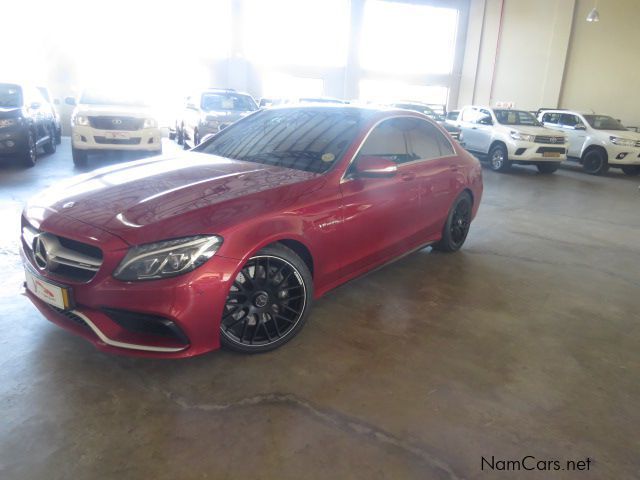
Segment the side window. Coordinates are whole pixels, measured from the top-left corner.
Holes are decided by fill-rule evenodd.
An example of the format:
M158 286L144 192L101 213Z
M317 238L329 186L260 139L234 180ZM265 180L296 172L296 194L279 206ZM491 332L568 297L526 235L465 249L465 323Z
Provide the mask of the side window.
M397 119L389 119L376 126L369 135L357 156L374 156L385 157L397 163L403 163L411 160L407 150L407 146L404 135L404 131L407 119L399 118Z
M493 120L492 119L491 114L488 110L482 109L480 110L479 111L479 115L477 120L477 124L478 123L485 125L489 125L493 124Z
M580 123L578 119L575 115L569 114L562 114L561 117L561 124L564 126L573 128Z
M462 111L461 120L465 122L476 123L477 117L477 112L474 108L469 108Z
M454 154L453 148L450 143L437 127L423 120L416 119L412 119L410 127L406 132L408 147L409 152L413 160L426 160Z
M560 123L559 121L560 115L557 113L545 113L542 118L542 122L545 123L549 123L556 124Z

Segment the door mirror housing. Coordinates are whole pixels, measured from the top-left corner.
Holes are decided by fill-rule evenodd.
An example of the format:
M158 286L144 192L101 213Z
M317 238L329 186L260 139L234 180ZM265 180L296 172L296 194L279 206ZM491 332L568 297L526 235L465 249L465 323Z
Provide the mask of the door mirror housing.
M383 177L393 177L397 172L397 164L388 158L367 155L356 158L355 169L356 177L372 177L376 178Z
M478 121L479 124L484 125L493 125L492 119L489 117L484 117Z
M74 106L76 105L76 101L74 97L66 97L65 99L65 103L68 105Z
M576 130L582 130L582 131L586 130L586 126L582 124L578 124L574 126L575 131Z

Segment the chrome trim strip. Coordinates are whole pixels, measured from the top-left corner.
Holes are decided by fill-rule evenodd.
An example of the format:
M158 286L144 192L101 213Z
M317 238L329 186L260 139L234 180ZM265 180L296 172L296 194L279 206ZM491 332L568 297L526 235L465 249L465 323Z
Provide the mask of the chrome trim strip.
M188 346L180 347L161 347L140 345L116 341L109 338L85 315L77 310L70 310L70 312L76 315L86 322L93 332L105 343L111 346L128 349L156 352L163 352L167 353L172 352L177 352L186 349Z

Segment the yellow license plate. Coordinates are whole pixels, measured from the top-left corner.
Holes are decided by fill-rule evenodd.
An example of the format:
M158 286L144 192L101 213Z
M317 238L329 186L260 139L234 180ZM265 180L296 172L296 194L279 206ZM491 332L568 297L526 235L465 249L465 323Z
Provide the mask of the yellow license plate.
M548 157L555 158L560 157L560 153L554 152L543 152L543 157Z
M28 290L41 300L60 309L68 309L70 306L70 293L68 288L56 285L37 276L32 273L27 269L25 269L26 282L26 286Z

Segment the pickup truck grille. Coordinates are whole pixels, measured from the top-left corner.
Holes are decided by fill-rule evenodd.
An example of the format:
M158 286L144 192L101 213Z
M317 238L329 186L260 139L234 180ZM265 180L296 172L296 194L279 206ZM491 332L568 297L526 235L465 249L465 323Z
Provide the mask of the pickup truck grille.
M142 129L144 124L144 119L140 118L120 116L89 116L89 122L92 127L97 129L108 130L133 131Z
M110 139L103 136L94 136L94 141L99 144L127 145L139 145L141 141L141 137L137 137L126 139Z
M97 247L74 240L54 235L50 233L38 230L27 224L22 227L22 238L24 250L31 264L36 267L64 280L69 280L79 282L87 282L91 280L101 267L103 259L102 251Z
M564 144L565 141L563 136L547 136L537 135L535 138L534 142L536 143L549 144Z

